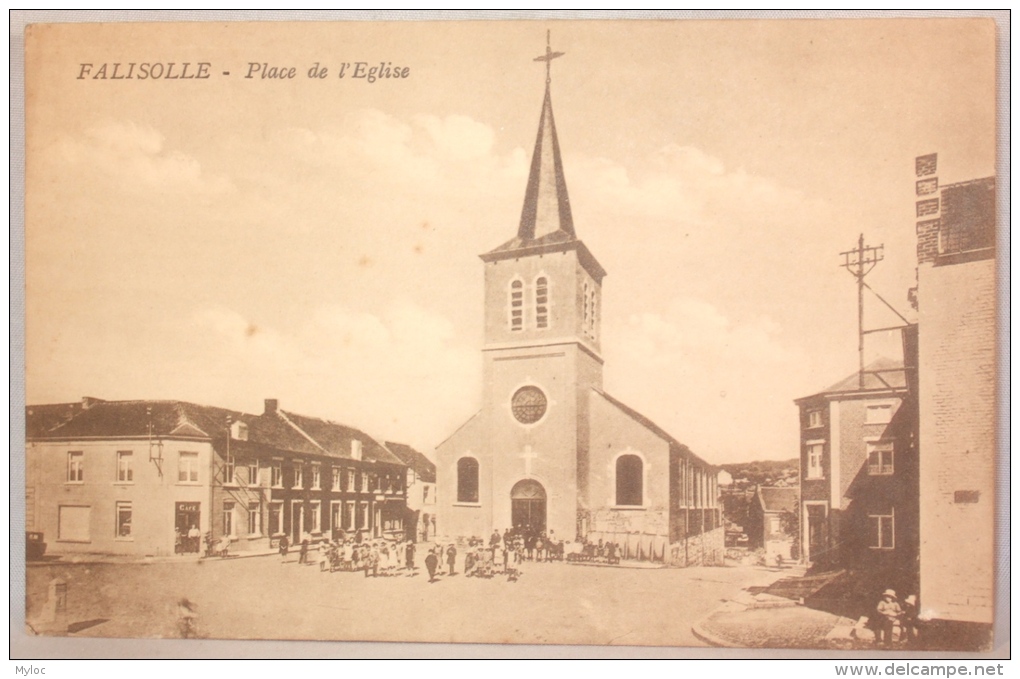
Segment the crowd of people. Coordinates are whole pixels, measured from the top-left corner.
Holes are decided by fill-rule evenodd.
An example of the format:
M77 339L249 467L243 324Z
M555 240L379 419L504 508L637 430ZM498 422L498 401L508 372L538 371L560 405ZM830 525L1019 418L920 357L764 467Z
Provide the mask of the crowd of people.
M297 564L318 565L321 572L363 572L366 577L415 576L421 557L431 583L439 577L456 575L458 564L462 563L465 576L488 578L505 575L510 582L516 581L521 575L521 565L526 562L563 561L569 548L586 559L594 559L601 555L617 554L618 550L607 551L605 544L585 545L558 540L553 531L530 530L527 526L493 532L487 540L477 537L469 539L463 553L459 553L457 544L419 543L409 540L396 540L388 538L371 538L360 532L350 537L343 535L317 542L305 538L293 546L285 535L280 538L278 548L284 562L294 561L290 554L297 551Z

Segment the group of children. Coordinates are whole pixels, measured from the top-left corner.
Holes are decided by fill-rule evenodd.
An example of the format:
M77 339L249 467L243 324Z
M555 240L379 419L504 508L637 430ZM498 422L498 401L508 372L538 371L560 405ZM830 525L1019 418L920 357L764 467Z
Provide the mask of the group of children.
M876 628L875 645L890 646L897 642L913 645L917 638L917 601L916 596L912 594L908 596L901 602L893 589L886 589L876 607Z

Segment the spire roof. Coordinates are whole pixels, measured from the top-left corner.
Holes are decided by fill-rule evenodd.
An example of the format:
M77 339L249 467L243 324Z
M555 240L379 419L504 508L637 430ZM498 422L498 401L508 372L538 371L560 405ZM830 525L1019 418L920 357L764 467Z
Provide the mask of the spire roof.
M576 237L574 228L552 108L550 86L547 80L539 125L517 238L524 244L556 233L561 240L564 235L572 239Z

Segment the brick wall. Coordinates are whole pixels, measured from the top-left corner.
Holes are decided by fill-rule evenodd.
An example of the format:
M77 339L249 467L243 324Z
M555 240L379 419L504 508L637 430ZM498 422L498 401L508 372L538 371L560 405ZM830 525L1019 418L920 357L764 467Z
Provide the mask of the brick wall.
M995 263L994 258L947 266L923 264L919 267L920 463L920 546L922 615L940 619L991 624L994 565L995 335Z

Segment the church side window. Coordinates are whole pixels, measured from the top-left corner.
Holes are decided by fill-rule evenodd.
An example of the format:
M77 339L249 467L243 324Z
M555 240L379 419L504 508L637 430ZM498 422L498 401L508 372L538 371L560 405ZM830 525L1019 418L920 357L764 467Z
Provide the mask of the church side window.
M591 290L590 285L586 280L583 285L583 300L582 305L583 317L582 330L586 336L587 335L590 322L589 309L589 299L591 295Z
M536 279L535 286L535 321L537 329L543 329L548 327L548 318L549 312L548 301L549 297L548 292L548 279L543 276Z
M597 297L595 288L590 282L585 281L583 288L582 313L583 320L582 327L583 334L587 337L592 339L596 339L597 317Z
M469 457L458 459L457 468L457 502L476 503L479 501L479 465L477 460Z
M643 506L643 462L639 456L630 454L625 454L616 459L616 506Z
M524 318L523 314L524 310L524 286L522 281L518 280L513 280L510 286L510 327L511 331L518 331L523 330L524 322Z

